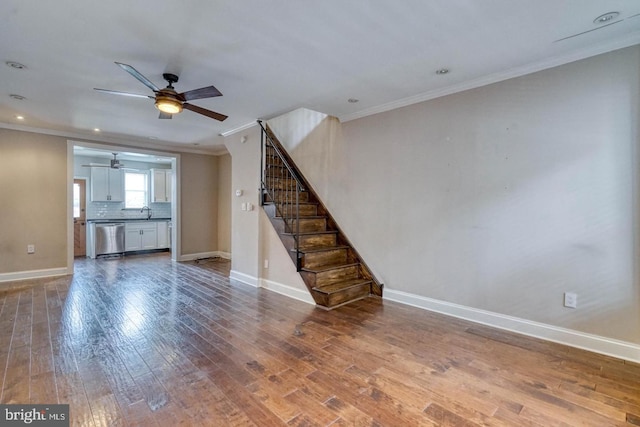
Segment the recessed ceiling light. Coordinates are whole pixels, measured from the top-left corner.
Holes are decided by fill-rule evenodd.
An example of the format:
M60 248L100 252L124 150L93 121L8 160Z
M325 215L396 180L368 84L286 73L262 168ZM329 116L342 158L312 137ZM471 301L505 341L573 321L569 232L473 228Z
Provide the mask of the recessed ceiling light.
M26 66L20 63L12 61L6 61L6 65L15 69L20 69L20 70L28 68Z
M98 128L94 128L93 131L96 132L100 132L100 129Z
M21 101L26 99L25 97L17 94L9 94L10 98Z
M349 98L347 101L350 103L355 103L359 102L359 99L353 98Z
M24 120L24 116L18 115L15 116L17 120Z
M614 12L609 12L599 16L592 21L596 24L602 24L607 23L613 20L618 17L620 13L616 11L612 11Z
M437 69L435 73L438 75L442 75L447 74L451 71L450 70L446 68Z

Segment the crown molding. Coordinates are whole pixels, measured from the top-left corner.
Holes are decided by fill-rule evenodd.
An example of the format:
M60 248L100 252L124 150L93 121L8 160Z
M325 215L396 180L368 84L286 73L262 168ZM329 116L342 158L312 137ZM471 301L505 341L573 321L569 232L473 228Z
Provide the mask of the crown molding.
M255 120L253 121L245 124L229 130L223 132L219 134L220 136L227 137L234 134L250 128L257 125L257 121Z
M420 94L383 104L352 113L338 116L340 122L345 122L392 110L449 95L537 72L613 51L640 44L640 30L613 41L596 45L564 55L560 55L537 62L484 76L457 84L424 92Z

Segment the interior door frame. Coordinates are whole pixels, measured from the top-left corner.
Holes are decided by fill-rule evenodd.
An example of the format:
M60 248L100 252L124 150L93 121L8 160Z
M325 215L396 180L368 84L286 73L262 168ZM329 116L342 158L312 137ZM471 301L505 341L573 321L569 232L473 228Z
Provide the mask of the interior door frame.
M79 146L108 151L110 152L114 150L171 158L172 180L172 194L171 215L172 219L171 238L171 258L174 262L180 260L182 253L180 237L181 236L180 187L180 154L161 151L149 148L137 147L103 143L96 143L78 140L69 140L67 142L67 186L67 274L73 274L74 268L74 240L73 213L73 185L75 165L74 156L74 146ZM87 185L87 192L90 191Z

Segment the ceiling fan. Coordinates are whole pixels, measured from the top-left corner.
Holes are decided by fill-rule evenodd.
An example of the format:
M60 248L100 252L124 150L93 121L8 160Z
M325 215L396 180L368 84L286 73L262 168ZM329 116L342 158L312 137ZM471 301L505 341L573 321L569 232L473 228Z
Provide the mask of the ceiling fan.
M120 162L117 158L118 153L112 153L114 157L114 158L110 160L110 164L103 164L91 163L87 165L80 165L83 167L108 167L114 169L119 169L124 167L125 165L121 163Z
M155 96L130 93L105 89L93 88L97 91L117 95L155 99L155 107L160 111L159 119L171 119L173 114L177 114L186 109L223 122L228 116L188 103L187 101L206 98L222 96L221 92L213 86L209 86L181 93L177 93L172 85L178 82L178 76L170 73L164 73L163 77L168 83L167 88L161 89L130 65L114 62L119 66L154 92Z

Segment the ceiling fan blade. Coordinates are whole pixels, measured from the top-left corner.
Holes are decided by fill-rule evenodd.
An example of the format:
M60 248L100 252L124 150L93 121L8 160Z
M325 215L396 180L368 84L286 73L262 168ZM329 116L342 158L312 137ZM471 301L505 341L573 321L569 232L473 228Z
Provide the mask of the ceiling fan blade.
M213 97L222 96L222 93L218 89L213 86L205 87L184 92L178 95L180 97L185 101L188 101L196 99L208 98Z
M185 102L182 105L184 109L187 109L205 116L215 119L219 121L224 121L228 116L209 110Z
M116 95L126 96L133 97L145 98L156 99L152 96L148 95L144 95L131 93L118 91L110 90L106 89L94 88L94 90L105 93Z
M133 67L127 64L120 63L118 62L114 62L119 66L130 74L142 83L153 91L157 93L160 89L153 83Z
M158 118L161 119L172 119L173 114L166 113L161 111Z

